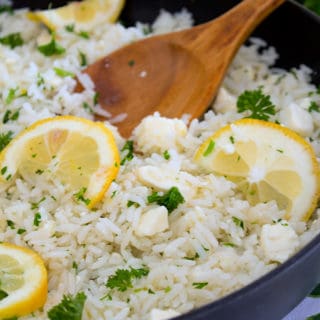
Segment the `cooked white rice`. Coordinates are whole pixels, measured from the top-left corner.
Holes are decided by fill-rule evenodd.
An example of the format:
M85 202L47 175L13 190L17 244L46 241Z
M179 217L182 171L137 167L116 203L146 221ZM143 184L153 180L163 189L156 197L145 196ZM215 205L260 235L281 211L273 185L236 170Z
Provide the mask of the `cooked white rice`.
M135 131L132 138L137 152L132 160L125 163L97 209L91 212L84 204L76 202L72 194L57 182L38 181L34 186L18 177L8 189L0 191L0 241L31 247L44 259L49 274L49 294L44 309L22 319L47 319L47 311L61 301L63 295L83 291L87 296L82 319L155 319L162 309L168 311L167 316L174 316L217 299L251 282L277 266L313 238L320 226L317 211L308 226L305 222L278 221L284 214L273 201L251 207L232 182L213 174L203 175L192 161L193 154L199 145L216 130L229 122L242 117L236 110L236 97L246 89L255 89L260 85L277 107L277 113L273 119L287 125L311 142L318 156L320 152L319 139L320 113L307 111L312 100L320 104L320 98L315 86L309 83L311 70L304 66L299 66L290 72L271 68L277 58L277 51L258 39L252 39L250 46L242 47L234 60L213 107L201 121L193 120L187 128L186 121L166 119L157 114L145 119ZM88 64L129 42L142 38L145 25L138 23L136 27L126 28L120 24L104 25L89 32L91 38L85 39L62 29L55 33L60 44L67 50L62 56L45 57L37 49L37 45L50 41L49 32L42 26L26 19L24 9L13 14L0 14L0 37L18 31L25 41L25 45L12 49L0 44L0 120L8 110L19 111L19 118L1 124L0 133L11 131L16 134L37 120L63 114L70 114L92 119L93 115L84 103L88 104L94 112L103 112L93 103L95 94L94 87L89 78L81 75L81 53L86 56ZM147 197L153 191L166 191L172 186L177 186L186 200L168 218L169 227L147 236L141 230L141 219L151 210L157 210L158 206L147 204ZM146 265L150 270L149 274L133 282L135 287L124 292L108 289L105 285L108 279L117 269L138 268ZM193 20L185 10L175 15L163 12L153 25L154 34L189 27ZM81 93L74 93L75 80L71 77L60 78L54 71L54 66L76 74L86 89ZM263 241L265 234L272 231L277 234L283 249L268 248ZM7 96L14 88L21 96L8 103ZM303 123L288 120L296 112L304 119ZM35 213L41 213L41 223L37 228L33 222ZM233 216L244 221L245 229L240 228L234 222ZM113 128L120 148L126 143ZM201 289L196 289L194 283L209 282ZM166 160L162 154L167 150L171 158ZM128 206L128 201L137 202L139 206ZM32 203L39 203L36 209L32 209ZM18 229L26 229L25 233L19 234ZM14 225L9 227L9 219Z

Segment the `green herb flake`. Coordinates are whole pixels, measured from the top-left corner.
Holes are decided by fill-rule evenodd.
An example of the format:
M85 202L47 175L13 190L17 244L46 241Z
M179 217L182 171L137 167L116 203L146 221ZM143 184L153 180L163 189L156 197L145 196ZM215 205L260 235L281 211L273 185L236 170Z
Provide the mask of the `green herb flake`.
M165 293L169 293L171 291L171 287L169 286L167 286L164 290Z
M71 33L74 32L75 28L75 25L73 24L69 24L64 27L64 28L66 31Z
M233 243L229 242L223 242L222 245L228 247L235 247L237 246Z
M83 52L79 51L80 63L81 66L83 67L87 66L88 62L87 64L87 58L85 54Z
M77 35L85 39L89 39L90 37L89 33L86 31L81 30L81 31L78 32Z
M26 232L26 229L20 228L17 230L17 234L21 235Z
M191 284L193 285L192 286L196 289L201 289L208 285L208 282L195 282Z
M31 209L34 210L39 209L39 205L44 201L46 200L46 197L42 197L38 202L32 202L31 205Z
M131 68L132 67L135 65L135 60L129 60L128 64Z
M113 191L111 195L111 199L114 198L117 192L117 190L116 190L114 191Z
M263 120L268 121L270 116L275 114L275 107L272 103L269 95L264 95L262 91L262 87L260 87L256 90L251 91L247 90L242 93L238 98L237 103L237 107L239 114L247 111L249 112L248 118L260 119Z
M117 269L114 275L111 275L108 279L106 285L106 287L112 289L116 289L121 292L123 292L130 288L133 288L133 283L131 282L135 279L139 279L149 274L149 269L145 267L137 269L130 267L130 269Z
M5 174L7 170L7 166L6 166L2 168L1 171L1 175L4 175Z
M171 157L169 152L167 151L169 150L165 150L163 153L163 156L165 160L169 160L170 158Z
M5 13L7 13L11 15L15 12L14 11L12 7L8 5L0 5L0 14Z
M4 123L4 124L9 122L10 121L15 121L19 118L20 112L20 110L16 110L15 112L10 111L12 110L7 110L4 115L3 118L2 122Z
M0 289L0 301L1 301L7 297L8 295L8 293Z
M136 208L140 207L140 204L134 201L128 200L127 205L128 208L134 206Z
M236 143L235 142L235 140L233 136L230 136L229 139L232 144Z
M243 220L240 219L234 216L233 215L232 219L235 225L239 227L244 230L244 224Z
M24 43L24 41L21 36L20 33L12 33L0 38L0 43L4 45L8 46L12 49L16 48L14 47L22 46Z
M98 102L99 98L99 94L100 93L96 92L93 97L93 104L96 105L97 105L99 101Z
M0 133L0 151L2 151L9 143L12 140L13 136L13 132L11 131L6 132L8 133ZM8 167L4 167L1 169L1 173L3 174L5 173L7 169L4 169ZM2 171L5 170L4 172Z
M82 105L85 110L86 110L91 114L95 113L94 112L93 110L87 102L83 102L83 105Z
M68 77L75 77L75 74L71 72L64 70L60 68L55 67L53 68L57 76L58 74L58 76L63 78Z
M133 141L128 139L121 150L122 155L122 159L120 163L120 165L124 165L126 161L130 161L132 160L134 156L133 154L134 150Z
M41 218L42 218L40 213L38 211L34 216L33 225L37 227L39 226L41 222Z
M16 93L18 89L19 88L10 88L7 96L5 100L6 105L7 104L10 104L16 97Z
M86 198L84 197L86 196L84 196L87 190L87 188L86 187L82 187L78 192L74 194L75 199L79 202L82 202L86 204L87 205L89 205L91 201L90 199Z
M62 46L58 44L54 38L53 36L51 40L49 43L42 45L38 46L38 51L44 55L47 56L59 55L64 54L66 50Z
M74 296L68 295L64 295L62 301L57 305L50 309L47 314L49 319L52 320L81 320L84 306L86 300L86 296L84 292L79 292Z
M213 151L215 147L215 142L212 140L211 139L206 149L203 154L204 157L206 157L210 155Z
M150 294L155 294L155 292L151 289L149 287L148 292Z
M308 111L310 112L314 111L315 112L320 112L320 106L314 101L313 100L310 104L309 108L308 106Z
M169 189L167 193L160 195L156 192L154 192L150 195L149 195L147 199L149 204L152 203L156 203L161 206L165 206L168 210L169 214L174 210L181 204L185 202L184 198L177 187L173 187Z
M7 226L11 229L15 229L15 225L13 221L11 220L7 220Z

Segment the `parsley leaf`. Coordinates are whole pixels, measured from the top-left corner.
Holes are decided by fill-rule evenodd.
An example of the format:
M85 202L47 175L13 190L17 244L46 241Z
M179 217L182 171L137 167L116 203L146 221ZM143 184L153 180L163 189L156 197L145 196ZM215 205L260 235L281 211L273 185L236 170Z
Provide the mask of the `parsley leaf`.
M51 40L49 43L42 45L38 46L38 51L42 53L42 54L46 56L59 55L65 53L65 48L64 48L56 42L55 38L53 36Z
M12 139L13 135L13 132L11 131L6 132L8 133L0 133L0 151L2 151L9 143Z
M8 293L0 289L0 301L7 297L8 295Z
M239 113L246 112L244 111L249 111L250 113L247 118L261 119L262 120L268 121L270 116L275 114L275 107L272 103L269 95L264 95L260 86L257 90L248 91L248 90L244 91L238 98L237 103L237 108Z
M205 287L207 284L208 286L208 282L195 282L191 284L193 285L195 289L201 289Z
M39 226L41 222L41 218L42 218L40 213L38 211L36 214L35 212L33 223L33 225L37 227Z
M173 187L168 190L168 192L161 196L157 192L153 192L147 199L148 203L152 203L156 202L159 205L165 206L168 210L169 214L170 213L177 208L179 204L183 203L185 201L184 198L177 187Z
M6 123L10 121L14 121L18 119L20 114L20 110L16 110L15 112L10 111L12 110L7 110L4 115L3 118L2 122L5 124Z
M320 112L320 107L316 102L312 101L309 106L308 109L309 112L315 111L316 112Z
M20 34L21 33L12 33L0 38L0 43L7 46L10 46L11 50L12 49L16 47L21 46L25 43L24 42Z
M48 311L48 316L50 320L81 320L83 311L84 304L86 300L86 296L84 292L79 292L74 298L70 295L64 295L62 301L57 305Z
M115 274L110 276L106 284L106 287L112 289L116 289L121 292L123 292L127 290L128 289L133 287L132 283L133 279L139 279L149 274L149 269L145 267L146 268L133 269L135 268L130 267L130 269L120 269L116 270Z
M86 187L82 187L78 192L74 194L75 198L80 202L80 201L86 204L86 205L90 205L89 204L91 200L89 198L85 198L84 195L86 193L87 189Z
M244 229L244 222L240 219L234 216L233 215L232 219L235 225L241 228L242 229Z
M134 153L133 141L131 140L127 140L125 144L121 150L122 154L122 159L120 163L120 165L124 165L126 161L129 161L133 159L133 151Z
M63 78L66 77L71 76L69 77L73 77L76 75L73 73L60 68L55 67L53 68L56 74L57 75Z

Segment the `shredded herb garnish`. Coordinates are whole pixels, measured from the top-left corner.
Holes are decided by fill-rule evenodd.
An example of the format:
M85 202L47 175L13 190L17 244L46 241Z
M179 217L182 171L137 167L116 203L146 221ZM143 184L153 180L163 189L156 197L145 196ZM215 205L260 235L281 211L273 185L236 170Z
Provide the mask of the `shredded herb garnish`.
M308 109L309 112L315 111L316 112L320 112L320 106L314 101L313 100L310 104L310 105Z
M34 216L33 225L38 227L40 225L41 221L41 215L38 211Z
M236 226L241 227L239 228L244 229L244 224L243 220L240 219L234 216L233 215L232 219Z
M212 153L215 147L215 142L212 140L211 139L206 149L203 154L204 157L206 157Z
M3 118L2 122L5 124L6 123L10 121L15 121L19 118L20 112L20 110L17 110L14 112L10 110L7 110L4 115Z
M169 160L171 156L169 152L167 151L169 150L165 150L163 154L164 159Z
M147 267L135 269L135 268L130 267L130 269L120 269L116 270L115 274L109 277L107 283L106 282L106 287L112 289L116 289L121 292L123 292L130 288L133 288L133 283L131 282L135 279L139 279L149 274L149 270Z
M57 305L48 311L48 316L50 320L81 320L84 306L86 300L86 296L84 292L79 292L76 296L72 297L71 295L64 295L62 301Z
M7 297L8 295L8 293L0 289L0 301Z
M140 207L140 204L134 201L128 200L127 205L127 207L129 207L133 206L137 208Z
M178 207L178 205L183 203L185 201L184 198L177 187L171 187L165 194L161 195L160 195L156 192L154 192L150 195L147 197L148 203L154 203L154 202L158 204L166 207L169 213L169 214Z
M85 203L88 206L91 201L91 200L87 198L84 197L86 196L84 196L87 190L87 188L86 187L82 187L78 192L74 194L75 197L77 201Z
M195 282L191 284L193 285L195 289L201 289L205 287L207 284L208 286L208 282Z
M15 229L15 225L13 221L11 220L7 220L7 224L9 228L14 229Z
M38 209L40 204L44 201L45 201L46 197L42 197L38 202L32 202L31 205L31 209L33 210Z
M49 43L42 45L38 46L38 51L42 53L42 54L46 56L59 55L65 53L65 48L64 48L56 42L55 38L53 36L51 40Z
M80 63L80 64L82 67L87 66L87 58L85 54L83 52L79 51Z
M21 46L25 43L24 42L20 34L21 33L12 33L0 38L0 43L4 45L8 46L12 49L14 49L16 47Z
M6 132L8 133L0 133L0 151L2 151L9 143L12 139L13 135L13 132L11 131ZM3 174L6 172L3 173L2 172L4 169L3 167L1 170L2 175Z
M126 161L129 161L133 159L133 151L134 153L133 141L131 140L127 140L125 144L121 150L122 155L122 159L120 163L120 165L124 165Z
M260 119L263 120L268 121L270 116L275 114L275 107L272 103L269 95L264 95L262 91L262 87L260 87L256 90L248 91L249 90L244 91L238 98L237 103L237 108L239 113L247 111L249 112L248 118Z
M74 73L64 70L60 68L54 67L56 68L53 68L56 74L57 75L63 78L66 77L71 76L69 77L74 77L75 75Z
M26 232L26 229L20 228L17 230L17 234L21 235L22 234Z

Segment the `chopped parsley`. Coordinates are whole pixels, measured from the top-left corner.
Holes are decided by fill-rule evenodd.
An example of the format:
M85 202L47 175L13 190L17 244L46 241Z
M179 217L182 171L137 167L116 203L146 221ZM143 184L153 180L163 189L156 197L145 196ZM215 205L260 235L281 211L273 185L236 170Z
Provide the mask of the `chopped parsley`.
M229 242L224 242L221 244L227 247L235 247L237 246L233 243Z
M262 91L262 87L260 87L256 90L248 91L249 90L244 91L238 98L237 103L237 109L240 114L247 111L249 112L248 118L260 119L263 120L268 121L270 116L275 114L275 107L272 103L269 95L264 95Z
M233 215L232 219L235 225L241 228L242 229L244 229L244 224L243 220L240 219L234 216Z
M6 105L7 104L10 104L16 97L16 93L18 89L19 88L10 88L7 96L5 100Z
M8 133L0 133L0 151L2 151L9 143L12 139L13 135L13 132L11 131L6 132ZM1 169L1 174L4 174L5 172L3 173L4 168Z
M21 235L22 234L26 232L26 229L20 228L17 230L17 234Z
M86 187L82 187L78 192L74 194L75 197L78 202L80 202L80 201L86 204L86 206L87 204L88 206L91 201L91 200L87 198L84 197L86 196L84 196L87 190L87 188Z
M133 141L131 140L127 140L122 149L121 148L122 158L120 164L120 165L124 165L126 161L128 161L132 160L134 156L133 153L134 152Z
M74 24L70 24L65 26L65 30L68 32L74 32L75 29L75 25Z
M1 14L6 12L12 15L13 13L14 12L12 7L8 5L0 5L0 14Z
M19 118L20 112L20 110L17 110L14 112L10 110L7 110L4 115L2 121L4 124L10 121L15 121Z
M184 203L184 198L177 187L171 187L165 194L161 195L160 195L156 192L154 192L150 195L149 195L147 199L149 204L154 202L161 206L165 206L168 210L169 214L179 206L177 205Z
M31 205L31 209L34 210L38 209L40 204L44 201L45 201L46 197L42 197L38 202L32 202Z
M85 110L86 110L91 114L95 113L94 112L90 105L86 102L83 102L83 105L82 105Z
M82 67L87 66L87 58L85 54L83 52L79 51L80 63L80 64Z
M54 37L53 36L51 40L49 43L42 45L38 46L38 51L42 53L43 55L47 56L60 55L64 53L67 50L57 43Z
M201 289L208 285L208 282L195 282L193 283L192 284L195 289Z
M86 300L86 296L84 292L79 292L73 297L70 295L64 295L62 301L57 305L50 309L47 314L49 319L52 320L81 320L84 306Z
M8 295L8 293L0 289L0 301L7 297Z
M24 43L24 41L21 36L20 33L12 33L0 38L0 43L4 45L8 46L12 49L16 48L14 47L22 46Z
M99 98L99 94L97 91L94 95L93 100L94 105L97 105L98 103Z
M128 208L132 206L136 207L136 208L140 207L140 204L134 201L128 200L127 205Z
M312 101L310 104L309 108L308 106L308 111L310 112L314 111L316 112L320 112L320 107L316 102Z
M9 228L14 229L15 229L15 225L13 221L11 220L7 220L7 224Z
M60 68L55 67L53 68L56 74L57 75L63 78L66 77L73 77L76 75L73 73Z
M78 32L75 31L75 26L74 24L70 24L65 26L65 29L67 32L74 33L79 36L86 39L89 39L90 37L88 32L81 30Z
M211 139L206 149L203 154L204 157L206 157L212 153L215 147L215 142L212 140Z
M114 275L111 275L108 279L106 285L106 287L112 289L116 289L121 292L123 292L130 288L133 288L133 283L131 282L135 279L139 279L149 274L149 270L147 267L135 269L135 268L130 267L130 269L117 269Z
M41 215L38 211L34 216L33 225L37 227L40 225L41 221Z
M169 160L170 158L171 157L169 152L167 151L169 150L165 150L163 153L163 155L164 159Z

